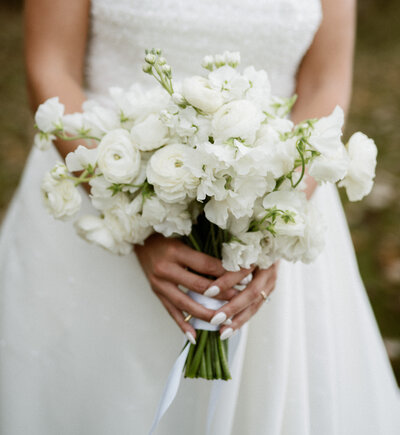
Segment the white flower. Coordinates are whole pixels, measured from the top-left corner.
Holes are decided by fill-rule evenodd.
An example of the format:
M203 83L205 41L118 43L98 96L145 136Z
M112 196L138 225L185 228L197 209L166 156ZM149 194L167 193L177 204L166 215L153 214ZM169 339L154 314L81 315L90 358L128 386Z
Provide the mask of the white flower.
M54 97L47 100L42 104L38 108L35 115L35 121L37 126L40 131L47 133L51 132L57 129L62 129L62 117L65 109L64 105L60 103L58 97Z
M216 90L221 92L223 97L225 101L229 101L233 99L242 99L245 92L250 86L250 82L246 78L242 76L233 68L230 66L226 65L221 67L210 73L208 77L210 85Z
M98 153L98 148L94 148L90 149L84 146L80 145L74 151L69 153L66 157L66 163L67 167L70 172L74 172L83 170L89 167L94 168L96 164Z
M147 167L147 174L148 182L153 185L156 193L163 201L172 203L182 201L188 197L193 198L196 193L196 188L199 181L188 168L185 163L189 159L194 159L193 150L187 146L182 144L170 144L156 151L151 157Z
M313 148L320 153L311 163L309 167L309 174L314 177L317 181L334 183L343 178L347 172L349 161L345 148L341 140L342 128L344 121L344 114L342 109L337 105L331 115L321 118L315 123L310 137L308 141Z
M139 174L141 158L140 152L133 142L129 133L123 129L116 129L106 134L101 141L98 147L98 166L107 181L114 183L129 183Z
M57 162L52 169L51 168L50 174L54 179L58 181L68 176L68 173L67 168L64 163L58 162Z
M158 224L154 224L154 229L158 232L162 234L166 237L176 236L179 235L181 236L190 234L192 227L192 219L186 205L177 203L173 204L164 203L165 212L166 212L164 220Z
M87 241L98 245L106 249L115 254L126 255L130 253L132 249L132 244L124 241L120 241L116 240L111 230L107 226L104 219L91 215L83 216L75 222L75 227L78 234L80 236Z
M261 70L257 71L254 67L248 67L244 70L243 75L249 82L251 86L246 93L246 99L252 102L258 106L262 110L266 110L269 108L271 97L271 88L268 76L265 70Z
M372 188L375 175L375 171L377 154L377 148L373 140L369 138L364 134L360 132L357 132L352 135L347 145L347 149L350 159L350 163L347 175L345 177L338 185L345 187L350 201L356 201L360 200L365 196L369 194Z
M254 142L257 130L259 129L263 116L254 104L246 100L236 100L222 106L215 114L212 123L214 139L217 139L223 141L232 138L240 138L250 144Z
M38 148L39 150L44 151L48 150L51 146L56 138L56 136L52 134L48 133L46 133L40 131L40 132L36 133L34 137L34 146Z
M131 130L131 136L133 141L141 151L151 151L160 147L165 144L167 139L168 129L160 119L158 115L154 114L149 114L145 119L138 123L133 126Z
M183 83L182 93L185 99L193 106L207 113L214 113L223 103L222 94L214 89L212 87L209 81L205 78L198 76L193 76L184 80Z
M65 178L57 179L57 170L55 170L54 177L50 172L46 173L41 186L41 191L45 206L49 213L54 217L58 219L68 219L77 213L80 208L82 199L73 181Z
M286 211L293 213L294 222L290 222L286 223L282 217L278 216L274 225L274 228L278 236L284 235L287 236L297 236L302 237L304 234L306 223L303 211L307 204L305 193L298 191L275 191L266 195L263 201L263 207L267 210L275 207L279 210Z
M247 232L240 235L232 241L228 243L223 243L222 250L222 264L225 269L231 271L237 271L241 268L248 268L255 264L261 251L261 247L260 243L263 236L261 232Z

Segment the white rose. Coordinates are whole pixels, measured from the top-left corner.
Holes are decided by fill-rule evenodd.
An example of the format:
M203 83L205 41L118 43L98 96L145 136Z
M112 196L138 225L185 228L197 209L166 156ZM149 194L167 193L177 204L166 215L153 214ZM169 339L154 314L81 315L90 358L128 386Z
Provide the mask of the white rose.
M137 176L140 170L141 157L140 152L133 142L129 133L123 129L116 129L106 134L101 141L98 147L98 166L107 181L114 183L123 183L128 184Z
M126 255L130 253L132 249L132 244L124 241L117 241L112 232L105 223L104 219L91 215L86 215L77 220L74 225L79 236L89 242L94 243L106 249L115 254Z
M56 136L52 134L48 133L46 133L40 131L40 132L36 133L34 137L34 146L40 150L45 151L49 149L53 143L53 142L56 138Z
M377 152L377 148L373 140L369 138L364 134L360 132L357 132L352 135L347 145L347 149L350 160L348 172L344 179L338 185L345 187L350 201L356 201L360 200L365 196L369 194L372 188L375 175Z
M72 180L66 179L57 179L49 172L47 172L42 182L41 191L45 206L49 213L54 217L58 219L66 219L71 217L79 211L82 199Z
M131 130L131 136L133 141L141 151L151 151L160 147L165 144L168 132L168 128L164 124L159 118L159 116L155 114L151 114L140 122L134 125Z
M225 269L231 271L237 271L241 268L248 268L255 264L261 251L261 247L260 242L263 237L262 232L249 232L238 235L238 241L236 239L228 243L223 243L222 250L222 264Z
M35 121L38 128L43 132L48 133L56 129L62 129L62 117L65 109L64 105L60 103L58 97L54 97L47 100L42 104L38 108L35 115Z
M207 113L214 113L223 103L222 95L218 90L213 89L209 81L205 78L198 76L192 76L194 77L186 78L183 82L182 93L185 99L193 106Z
M245 100L236 100L222 106L215 114L212 123L213 133L214 139L223 141L232 138L240 138L250 144L254 142L257 130L259 129L263 116L261 111L259 111L255 105L249 101Z
M187 146L182 144L170 144L156 151L150 159L147 168L147 178L149 183L153 185L156 193L163 201L172 203L184 200L188 197L194 199L199 181L188 168L185 163L189 159L194 159L193 150Z
M67 167L70 172L80 171L85 169L89 167L94 168L96 165L98 153L98 148L90 149L84 146L80 145L73 152L69 153L66 157L66 163Z

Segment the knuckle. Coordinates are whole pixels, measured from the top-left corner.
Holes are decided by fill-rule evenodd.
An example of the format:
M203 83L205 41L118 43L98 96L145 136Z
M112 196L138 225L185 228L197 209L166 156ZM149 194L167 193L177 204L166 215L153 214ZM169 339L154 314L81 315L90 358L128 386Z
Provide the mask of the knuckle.
M166 273L167 269L167 263L164 261L159 261L154 264L153 269L155 275L162 276Z

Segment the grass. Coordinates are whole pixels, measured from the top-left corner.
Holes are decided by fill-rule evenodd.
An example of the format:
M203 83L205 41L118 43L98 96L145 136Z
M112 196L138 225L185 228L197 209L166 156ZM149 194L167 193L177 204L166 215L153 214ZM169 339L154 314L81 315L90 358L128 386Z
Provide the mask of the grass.
M400 4L395 0L365 0L360 2L358 35L355 65L353 101L345 136L359 129L374 138L379 148L379 158L375 189L369 198L359 203L349 203L343 199L362 275L381 331L386 341L396 375L400 381L400 221L400 131L399 127L400 111L400 89L398 85L400 66ZM8 1L0 6L0 87L1 91L0 110L0 221L17 185L29 151L32 138L32 117L29 111L25 86L22 47L22 22L20 8L7 6Z

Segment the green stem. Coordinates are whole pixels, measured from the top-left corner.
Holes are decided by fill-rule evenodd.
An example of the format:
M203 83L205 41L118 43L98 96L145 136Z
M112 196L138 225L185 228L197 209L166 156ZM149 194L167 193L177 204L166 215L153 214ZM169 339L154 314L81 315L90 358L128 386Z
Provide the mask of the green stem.
M88 139L95 140L99 142L101 141L101 139L97 137L93 136L81 135L73 136L69 136L55 132L55 135L60 139L66 141L70 141L82 139Z
M213 375L211 359L211 338L209 335L206 345L206 350L205 354L206 358L206 363L207 379L211 380L212 378L213 380Z
M216 332L212 332L213 342L214 354L215 354L214 358L215 366L215 378L218 379L222 379L222 373L220 359L218 348L218 342L217 344L218 336L217 338L218 331Z
M208 331L204 330L198 330L198 342L194 356L190 367L188 367L187 374L188 372L188 377L195 377L200 366L205 346L207 341Z
M303 178L304 177L305 169L305 162L303 154L298 145L296 143L296 147L299 153L302 163L302 167L301 174L299 179L293 186L293 188L296 188L299 184Z
M220 336L217 336L216 338L218 346L218 349L220 357L221 366L223 374L223 379L226 380L231 379L231 377L228 364L227 357L225 350L222 344L222 339L221 341Z
M198 243L192 233L190 233L188 237L193 246L197 251L201 252L201 249Z

